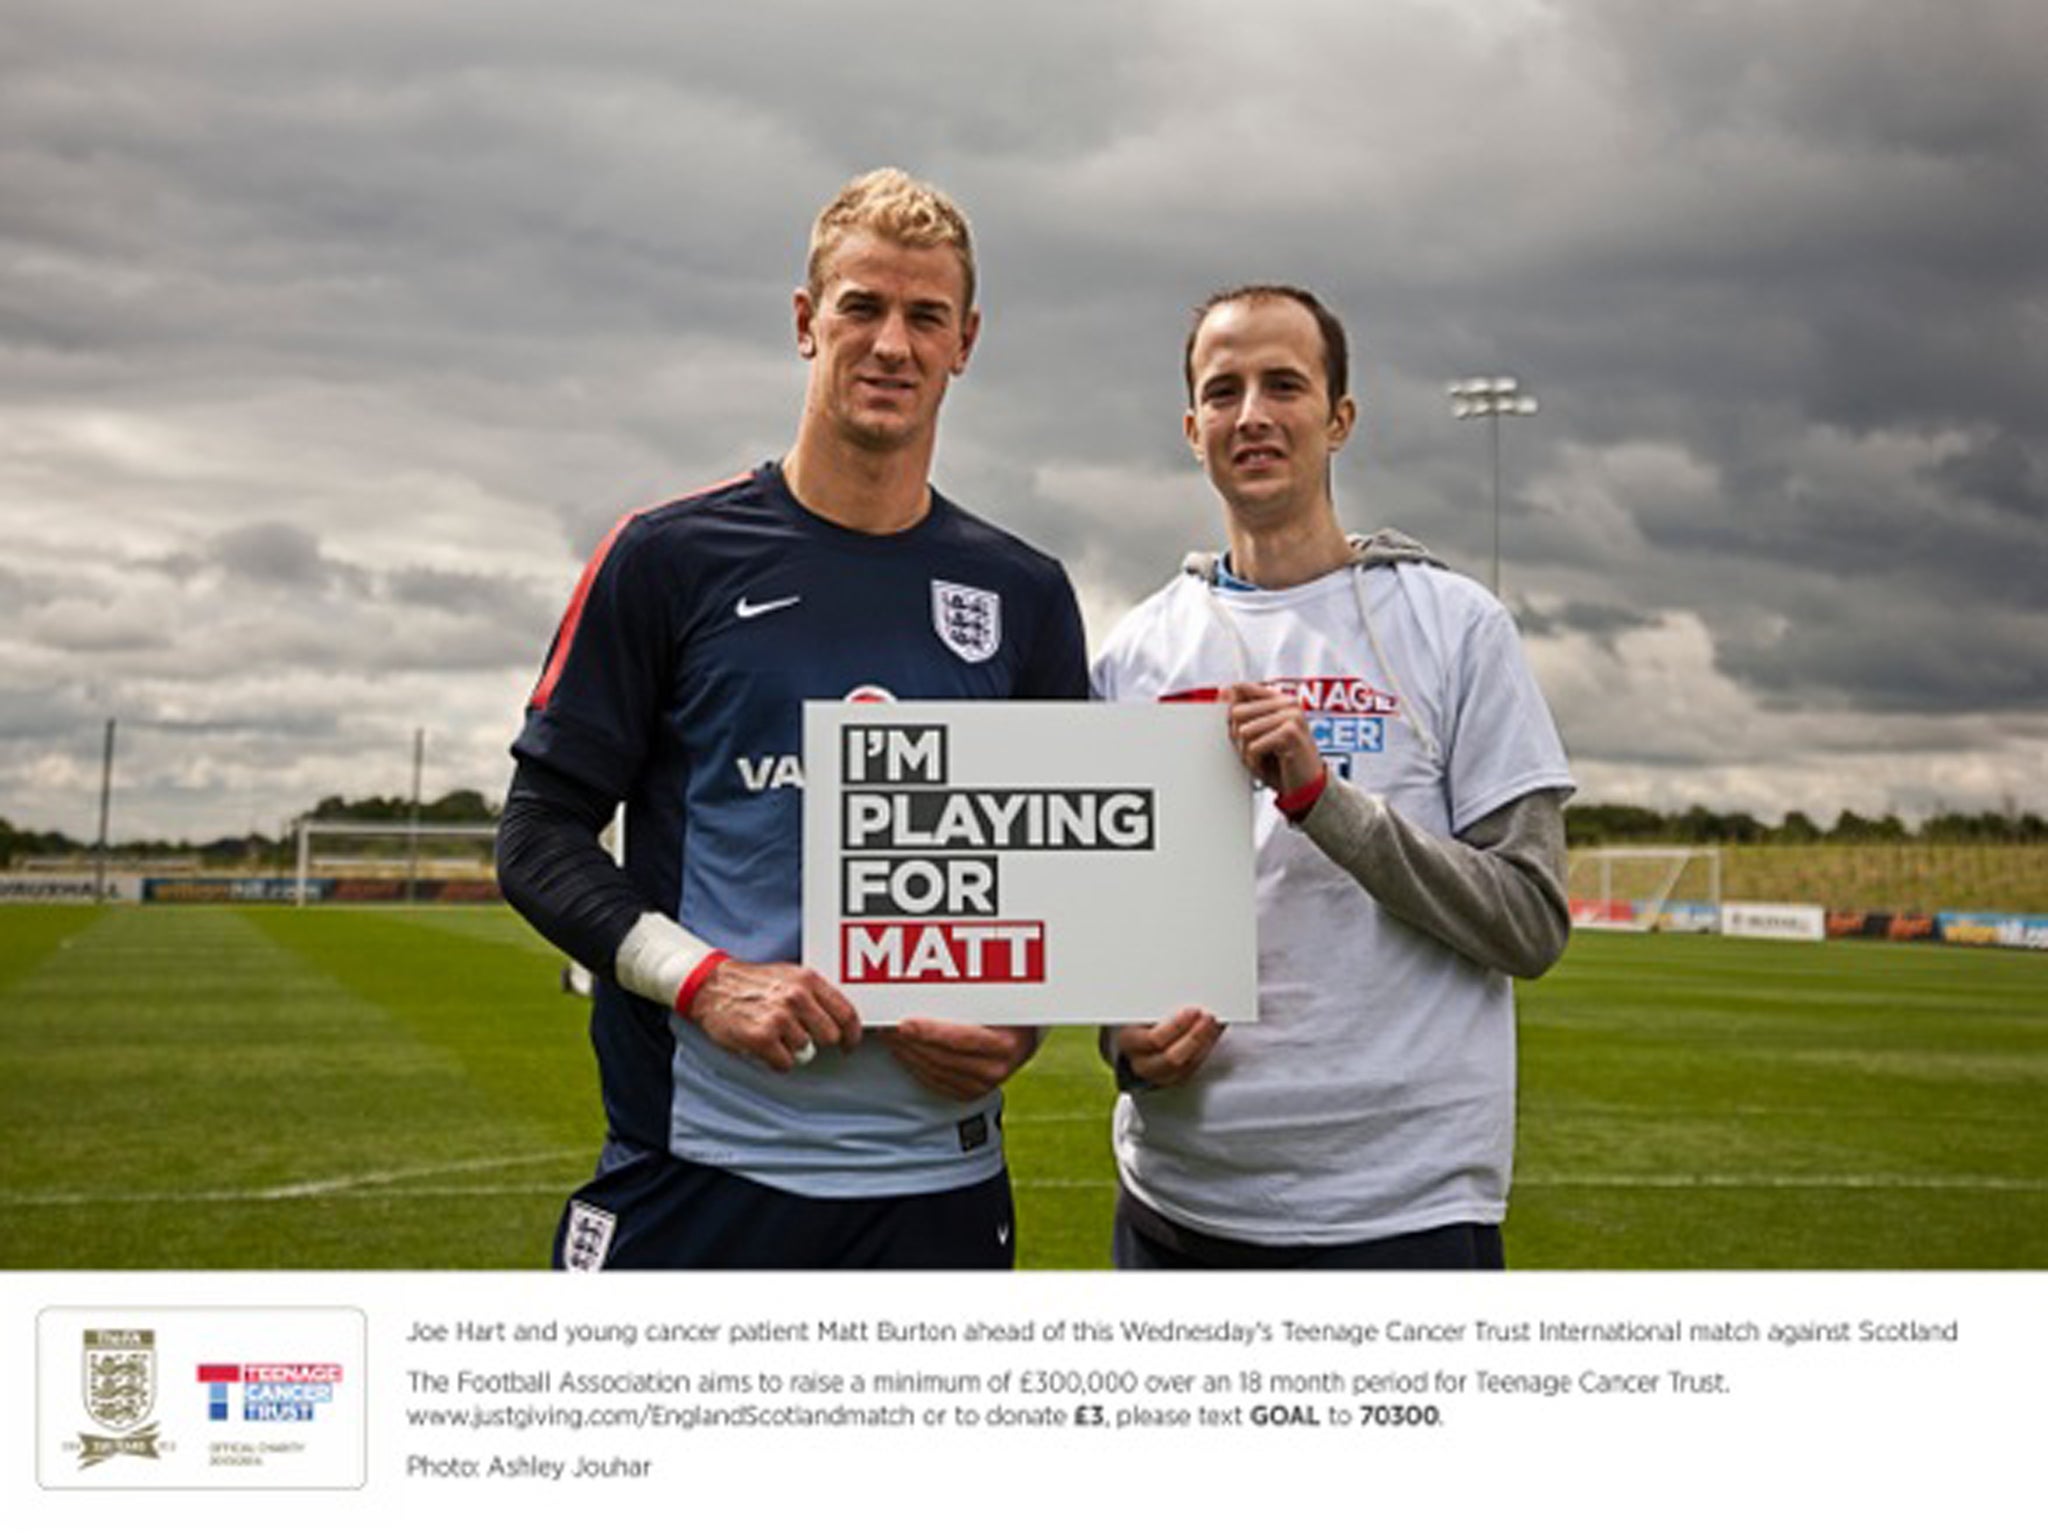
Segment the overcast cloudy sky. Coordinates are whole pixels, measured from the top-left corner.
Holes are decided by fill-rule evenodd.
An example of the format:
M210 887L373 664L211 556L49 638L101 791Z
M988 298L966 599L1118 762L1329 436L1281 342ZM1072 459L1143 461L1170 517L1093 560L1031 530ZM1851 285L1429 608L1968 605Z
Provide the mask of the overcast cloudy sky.
M1589 798L1820 815L2048 803L2048 22L2037 0L1462 0L934 4L280 0L8 0L0 13L0 816L91 836L103 720L120 720L115 837L270 831L327 792L405 794L416 727L428 732L426 791L502 787L523 698L582 561L617 515L781 452L802 388L787 315L811 214L849 174L896 162L945 185L973 215L984 268L983 348L948 406L936 482L1063 557L1082 588L1093 636L1217 529L1213 504L1179 437L1178 351L1190 303L1247 278L1307 282L1350 319L1364 427L1339 467L1339 508L1351 527L1401 526L1484 580L1492 551L1487 427L1452 420L1443 386L1468 372L1519 373L1542 407L1503 431L1505 584Z

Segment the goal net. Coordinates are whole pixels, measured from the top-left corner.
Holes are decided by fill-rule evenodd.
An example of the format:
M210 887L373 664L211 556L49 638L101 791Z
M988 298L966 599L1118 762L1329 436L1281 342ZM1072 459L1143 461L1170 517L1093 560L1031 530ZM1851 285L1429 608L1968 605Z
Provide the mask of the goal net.
M1568 892L1574 926L1639 931L1718 931L1721 900L1721 850L1713 847L1595 847L1574 851L1569 860Z
M496 896L493 850L497 830L495 824L380 822L308 819L298 822L294 902L302 906L313 900L488 900Z

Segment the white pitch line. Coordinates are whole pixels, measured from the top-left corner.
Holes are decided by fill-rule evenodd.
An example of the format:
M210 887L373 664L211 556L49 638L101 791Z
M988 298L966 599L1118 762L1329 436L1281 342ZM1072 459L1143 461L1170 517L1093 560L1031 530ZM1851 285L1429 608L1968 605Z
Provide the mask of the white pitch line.
M199 1191L79 1192L0 1191L0 1206L35 1207L60 1207L102 1204L195 1204L262 1203L333 1198L361 1198L373 1195L411 1196L415 1191L394 1190L389 1187L410 1180L584 1158L587 1154L567 1151L531 1154L508 1158L479 1159L370 1173L256 1189ZM476 1186L456 1186L445 1192L474 1191Z
M1534 1175L1515 1180L1518 1187L1560 1188L1777 1189L1905 1190L2032 1193L2048 1193L2048 1180L1968 1175L1866 1175L1844 1174L1789 1175L1758 1174L1750 1175L1675 1174L1669 1175L1566 1175Z
M483 1161L259 1190L121 1193L0 1191L0 1207L68 1208L101 1205L266 1203L302 1199L439 1199L564 1194L563 1185L436 1185L406 1188L391 1187L403 1179L567 1159L580 1154L538 1154L527 1158ZM2048 1179L2022 1179L1987 1176L1801 1175L1681 1175L1531 1176L1516 1180L1521 1189L1668 1189L1906 1191L2048 1194ZM1014 1188L1033 1190L1115 1188L1115 1179L1013 1179Z
M1941 1191L2001 1193L2048 1193L2048 1179L2019 1179L1994 1176L1790 1175L1678 1175L1534 1175L1516 1178L1514 1188L1588 1189L1792 1189L1886 1191ZM1043 1180L1013 1179L1017 1188L1084 1188L1114 1186L1115 1180Z
M315 1198L365 1187L382 1186L413 1179L451 1174L492 1170L588 1156L583 1152L559 1151L506 1158L478 1159L399 1170L393 1170L283 1186L263 1192L263 1198L278 1199Z

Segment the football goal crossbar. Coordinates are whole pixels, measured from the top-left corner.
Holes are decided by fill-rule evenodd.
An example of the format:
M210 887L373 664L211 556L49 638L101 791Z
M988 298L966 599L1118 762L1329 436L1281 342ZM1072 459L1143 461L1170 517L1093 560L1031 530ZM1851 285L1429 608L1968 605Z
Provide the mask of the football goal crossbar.
M495 840L497 828L491 823L378 822L306 819L297 823L297 850L294 901L297 906L305 906L312 871L314 842L319 838L348 839L398 839L406 842L406 888L409 894L418 882L421 842L471 838L489 844Z
M1578 850L1569 859L1568 889L1575 899L1595 901L1594 915L1576 918L1582 926L1627 928L1649 932L1659 927L1681 881L1695 868L1703 873L1704 888L1697 891L1698 899L1717 914L1722 899L1721 850L1715 847L1601 847Z

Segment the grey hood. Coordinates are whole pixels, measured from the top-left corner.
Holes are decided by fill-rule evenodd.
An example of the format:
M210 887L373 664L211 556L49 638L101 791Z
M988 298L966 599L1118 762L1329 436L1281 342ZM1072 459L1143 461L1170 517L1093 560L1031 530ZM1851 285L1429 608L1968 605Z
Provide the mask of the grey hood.
M1384 528L1368 536L1352 533L1345 535L1352 552L1352 564L1368 569L1405 563L1419 563L1448 569L1445 563L1416 539L1396 529ZM1184 558L1182 571L1209 583L1215 582L1222 554L1216 551L1193 551Z
M1353 563L1368 569L1405 563L1419 563L1447 569L1446 563L1431 552L1419 541L1397 529L1383 528L1368 536L1348 533L1347 540L1353 550Z

